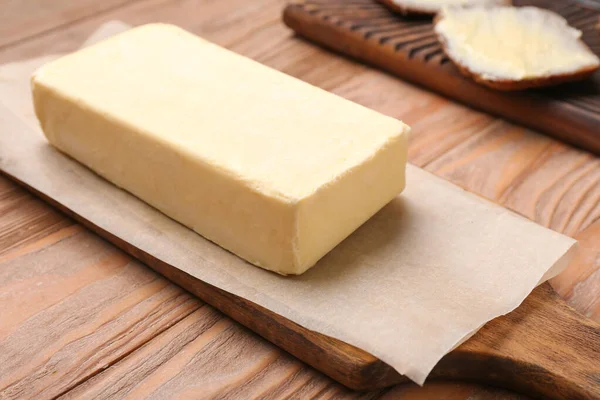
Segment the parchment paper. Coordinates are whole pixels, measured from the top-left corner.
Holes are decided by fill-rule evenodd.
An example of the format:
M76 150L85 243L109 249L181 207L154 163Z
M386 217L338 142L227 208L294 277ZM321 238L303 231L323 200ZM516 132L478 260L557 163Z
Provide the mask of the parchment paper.
M81 165L57 152L47 144L40 132L32 110L29 89L29 77L33 70L54 56L0 66L0 99L12 112L0 110L0 168L61 203L109 232L154 256L210 284L250 300L310 329L342 340L370 352L420 384L442 356L488 321L515 309L538 283L555 275L566 266L575 246L574 240L544 228L409 164L406 190L305 274L297 277L283 277L252 266L170 219L141 201L100 178ZM122 23L108 23L87 41L93 42L125 29Z

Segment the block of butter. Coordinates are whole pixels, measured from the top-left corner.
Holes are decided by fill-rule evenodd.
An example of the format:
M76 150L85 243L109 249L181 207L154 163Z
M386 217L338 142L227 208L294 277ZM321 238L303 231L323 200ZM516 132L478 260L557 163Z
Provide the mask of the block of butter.
M139 27L45 65L34 74L32 82L35 111L48 141L57 148L176 220L255 265L283 274L299 274L305 271L404 189L408 127L401 122L341 98L229 51L173 26L162 24L151 24Z

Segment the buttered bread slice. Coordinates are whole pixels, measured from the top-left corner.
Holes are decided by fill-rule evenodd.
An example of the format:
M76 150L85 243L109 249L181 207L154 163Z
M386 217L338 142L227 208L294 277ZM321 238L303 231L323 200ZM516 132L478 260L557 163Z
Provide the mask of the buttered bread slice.
M392 11L405 15L434 15L441 11L444 7L457 6L465 7L480 6L510 5L512 0L377 0L388 7Z
M162 24L153 24L140 27L57 60L41 68L32 78L35 109L44 133L50 143L99 174L214 242L256 265L283 274L299 274L305 271L404 189L408 126L397 120L380 114L238 55L176 27Z
M554 12L534 7L495 7L491 8L446 8L436 19L435 30L449 57L465 75L473 77L478 82L497 89L506 90L516 90L550 85L573 80L582 79L594 73L600 66L600 59L580 40L581 32L570 26L564 18Z

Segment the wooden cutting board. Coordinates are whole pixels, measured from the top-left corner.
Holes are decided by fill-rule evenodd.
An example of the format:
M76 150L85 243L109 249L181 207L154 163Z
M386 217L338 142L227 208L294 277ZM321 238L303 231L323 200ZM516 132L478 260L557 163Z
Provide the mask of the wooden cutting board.
M403 18L389 11L382 5L372 0L302 0L286 7L283 16L285 23L299 35L326 47L387 71L402 78L479 109L511 120L531 128L545 132L550 135L600 155L600 71L588 80L541 90L508 93L491 90L464 78L444 53L433 32L431 20ZM515 5L534 5L554 10L565 17L569 23L584 32L582 38L595 53L600 55L600 2L593 0L583 2L543 0L514 0Z
M488 323L474 336L442 359L431 374L430 379L446 379L471 381L503 387L541 398L570 399L579 398L600 399L600 325L583 317L564 303L547 283L535 290L516 311ZM62 204L16 178L7 174L11 178L134 257L270 341L336 380L353 389L375 389L407 381L389 366L366 352L342 342L308 330L247 300L230 294L201 281L125 242L73 212ZM30 127L0 106L0 119L5 128L22 132Z

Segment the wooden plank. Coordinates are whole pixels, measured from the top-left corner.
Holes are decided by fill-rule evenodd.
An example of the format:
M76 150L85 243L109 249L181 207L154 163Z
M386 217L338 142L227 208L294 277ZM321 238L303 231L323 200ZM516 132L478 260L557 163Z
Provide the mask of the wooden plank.
M346 3L335 0L308 0L296 2L287 7L284 14L285 23L299 34L319 44L358 59L476 108L501 116L542 131L600 155L600 72L585 82L563 85L556 89L509 93L492 90L464 77L445 55L432 29L431 20L406 19L395 15L384 6L369 0L363 0ZM582 38L592 50L600 54L600 41L594 23L600 14L598 9L587 8L574 1L557 3L547 0L522 0L515 3L543 5L563 14L571 24L584 32Z
M600 159L583 152L557 144L553 144L537 157L531 160L534 164L531 168L523 172L519 178L512 183L502 195L502 200L509 208L518 208L521 213L541 224L573 236L584 230L600 218L600 209L598 205L600 200Z
M0 214L2 222L0 226L0 255L18 247L43 238L71 225L72 221L64 218L61 214L50 208L44 203L38 199L34 198L22 189L9 182L4 178L0 178ZM27 229L22 228L27 225Z
M0 363L0 398L50 398L61 394L107 367L200 307L201 302L84 229L9 183L0 177L4 197L0 202L1 207L14 201L35 204L35 212L30 206L14 208L11 212L0 213L0 227L11 225L12 229L0 231L0 242L3 246L0 255ZM55 221L51 230L37 218L30 218L37 213L54 216Z
M600 321L600 220L577 235L576 238L579 242L580 249L568 269L553 279L551 283L558 294L568 301L570 305L587 317L596 321Z
M184 397L253 398L270 399L291 398L398 399L406 400L415 399L484 399L494 395L509 399L527 399L527 397L496 389L489 389L467 384L434 382L422 388L411 384L398 386L390 390L356 393L330 381L313 370L304 368L299 363L226 318L218 318L219 313L205 306L146 344L140 349L66 394L61 399L93 398L98 399L123 398L147 398ZM201 313L212 314L209 325Z
M135 0L106 0L102 1L90 0L80 0L76 1L64 0L54 0L50 2L43 0L3 0L0 5L1 10L0 17L0 49L28 38L38 36L53 29L57 29L65 25L120 7Z
M225 46L229 45L261 28L262 24L279 21L283 0L259 0L249 3L243 0L232 0L215 2L210 0L183 0L179 1L163 0L129 0L120 8L110 8L99 14L92 15L78 22L74 21L58 29L49 31L45 35L32 36L11 47L0 48L0 64L49 54L70 52L79 48L84 40L88 37L103 23L113 20L120 20L131 25L138 25L154 22L174 23L184 28L197 33L208 39ZM55 15L50 13L46 17L51 20ZM100 0L86 0L101 4Z
M314 370L305 368L302 364L219 313L208 306L204 306L115 365L99 374L65 395L63 399L88 398L100 399L119 398L142 398L151 399L174 398L281 398L293 395L299 398L311 398L318 396L350 397L351 391L338 384L334 384ZM370 393L356 398L374 398L378 393Z

